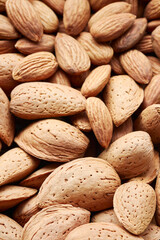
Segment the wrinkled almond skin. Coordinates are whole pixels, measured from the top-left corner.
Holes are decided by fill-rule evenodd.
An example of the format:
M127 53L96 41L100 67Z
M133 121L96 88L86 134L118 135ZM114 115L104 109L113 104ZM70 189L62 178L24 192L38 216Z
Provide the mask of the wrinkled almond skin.
M24 227L22 236L22 240L26 240L30 239L34 240L39 239L45 240L47 235L47 238L53 239L53 235L54 236L54 240L65 240L68 233L78 226L88 223L90 219L90 212L84 209L78 208L72 206L67 204L68 205L62 205L52 206L44 209L39 212L30 218L30 219Z
M59 1L55 0L43 0L44 4L45 2L46 4L47 5L51 8L57 13L62 15L63 13L64 6L65 2L65 0L57 0Z
M147 228L153 217L155 212L156 204L156 195L154 189L149 185L145 183L138 181L134 181L132 182L126 183L121 185L116 191L114 197L114 210L118 219L123 226L131 233L138 235L144 232L146 228ZM139 206L138 208L136 207Z
M19 133L19 135L15 138L15 142L23 149L28 153L36 157L47 161L66 162L77 158L82 156L86 150L88 146L89 142L88 138L79 130L71 125L62 121L54 119L48 119L46 120L42 120L29 125L29 126Z
M136 81L139 83L144 84L148 84L150 81L152 77L152 68L150 63L148 59L144 54L139 51L135 49L133 50L131 50L125 53L120 56L120 60L121 64L124 69L128 74L130 76Z
M156 215L155 213L156 221L157 225L160 226L160 173L159 173L156 180L155 193L156 191L156 201L157 199L156 204Z
M0 0L0 12L4 12L5 10L5 6L6 0Z
M115 141L110 145L108 149L104 150L99 156L99 158L101 158L105 160L111 164L115 169L119 175L122 179L129 179L133 177L137 176L144 172L148 170L150 162L153 159L154 155L153 145L150 137L148 133L141 131L134 131L136 132L129 133L123 136Z
M77 40L76 40L72 37L66 34L62 33L58 33L55 40L55 49L57 60L59 65L63 70L69 74L78 75L79 75L82 73L87 71L90 67L90 60L88 55L87 54L87 53Z
M102 147L106 148L108 147L112 137L113 130L113 126L112 119L107 107L104 103L103 101L98 98L94 97L91 97L87 99L86 106L86 110L91 126L94 133L97 139L97 140Z
M69 78L65 72L60 69L58 69L55 74L48 79L48 80L50 83L54 83L64 85L72 87L71 86L70 80Z
M39 81L42 80L46 79L53 75L56 71L58 66L58 64L53 54L48 52L38 52L29 55L24 58L20 63L15 66L12 72L12 76L14 80L21 82Z
M96 11L97 11L107 5L111 3L116 2L116 0L98 0L100 1L94 0L90 0L90 4L93 10Z
M139 42L135 47L137 50L142 51L140 52L147 54L145 53L150 53L154 52L153 48L152 43L151 35L145 35Z
M112 203L114 193L117 188L120 184L120 179L116 171L112 168L110 164L105 161L101 159L89 157L87 158L83 158L71 161L70 163L63 164L63 166L58 167L54 172L50 174L48 178L45 180L40 189L39 195L39 207L43 208L57 203L70 204L74 206L79 206L91 211L97 211L112 207L113 201ZM60 186L59 181L62 181Z
M82 112L77 114L70 117L70 119L73 125L79 129L80 130L86 132L90 132L92 130L88 117L86 113L86 111L84 111Z
M63 18L64 25L66 30L68 34L73 35L77 35L82 32L86 25L90 17L90 6L88 0L66 0L64 7Z
M154 29L160 25L160 20L155 20L148 22L147 28L147 32L152 32Z
M40 19L30 1L26 0L7 0L6 5L6 9L8 17L9 17L13 24L20 33L29 39L36 42L40 40L42 38L43 32L43 27L41 23Z
M12 24L8 17L1 15L0 16L0 39L10 40L12 39L16 39L21 36L19 34L16 30Z
M131 4L131 11L130 12L135 15L138 15L138 7L141 7L137 5L139 4L139 5L141 4L137 1L139 0L124 0L128 3Z
M160 74L160 60L157 58L153 56L148 56L148 58L151 64L152 68L153 76L156 75Z
M92 35L97 41L104 42L113 40L119 37L126 31L131 27L136 17L135 15L128 13L120 13L118 14L114 14L108 17L108 16L103 17L101 18L91 26L90 31L90 32Z
M48 118L64 116L72 115L85 110L86 99L82 96L81 92L77 90L70 87L58 84L49 83L45 82L33 82L29 83L24 83L18 86L11 92L11 96L10 109L13 114L21 118L26 119L35 119Z
M125 73L124 69L123 69L119 59L119 56L116 55L115 54L111 60L110 65L111 63L111 68L113 72L119 75L124 75Z
M160 58L160 48L159 50L160 46L160 26L158 26L152 33L152 43L155 54L159 57L157 58Z
M0 40L0 54L9 53L14 53L16 49L15 50L15 45L16 41L14 40Z
M144 12L144 16L149 20L157 19L160 18L160 4L159 0L153 0L149 2L146 7Z

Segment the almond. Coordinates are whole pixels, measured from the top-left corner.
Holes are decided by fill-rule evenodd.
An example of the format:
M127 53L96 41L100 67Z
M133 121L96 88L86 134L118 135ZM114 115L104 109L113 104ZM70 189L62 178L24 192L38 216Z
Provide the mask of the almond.
M36 42L40 40L42 38L43 32L43 27L42 25L39 17L35 10L30 1L26 0L7 0L6 5L6 9L8 16L12 22L13 24L20 33L29 39Z
M58 31L59 33L63 33L67 34L67 32L65 28L63 20L60 19L59 22L59 26Z
M73 35L77 35L82 32L85 27L87 24L90 17L90 6L88 0L66 0L64 7L63 20L65 28L68 34Z
M42 1L46 4L56 12L59 14L63 14L63 10L65 2L65 0L57 0L59 1L55 0L44 0Z
M0 40L0 54L9 53L14 53L15 51L15 45L16 41L14 40Z
M18 86L12 91L11 96L10 109L13 114L21 118L28 119L51 118L51 117L66 116L75 114L84 110L85 108L86 100L79 91L70 87L58 84L49 83L45 82L32 82L30 83L24 83Z
M91 219L91 222L102 222L109 223L118 224L116 225L122 226L119 221L114 211L114 209L107 209L109 210L100 211L102 212L95 213Z
M125 73L125 72L120 62L119 57L120 56L114 55L112 59L111 60L110 65L111 63L111 68L113 72L119 75L124 75Z
M154 20L149 22L148 23L147 28L147 32L151 32L160 25L160 20Z
M55 36L51 35L49 35L43 34L42 39L37 43L33 42L28 39L24 38L19 39L16 43L15 46L19 52L24 53L22 54L28 55L33 53L45 51L49 52L53 52L54 48L55 40Z
M135 47L137 50L142 51L140 52L147 54L145 53L150 53L154 52L152 44L151 35L145 35L139 42Z
M6 185L8 186L4 186L0 187L0 211L4 211L15 206L26 199L34 195L37 191L38 190L34 189L18 186L10 185Z
M159 44L160 40L160 26L158 26L152 33L152 43L155 54L159 57L160 57L160 52L159 47L160 49L160 42Z
M132 48L135 44L139 42L142 37L144 36L146 28L147 28L147 22L146 18L137 18L139 19L135 19L133 24L130 29L126 32L120 37L114 41L113 40L112 46L115 52L123 52Z
M143 237L144 240L149 240L153 239L151 240L156 240L160 238L160 228L155 224L153 224L151 223L144 232L145 233L143 233L139 236Z
M39 16L41 20L42 26L43 24L43 29L45 33L52 33L56 31L58 27L59 23L58 19L56 15L51 8L50 9L47 5L40 1L36 0L35 0L33 1L32 2L33 6L36 12Z
M160 1L158 0L153 0L149 2L146 7L144 12L144 16L149 20L157 19L160 18Z
M32 172L37 168L39 164L39 160L34 158L30 156L21 149L17 147L15 148L13 148L8 151L6 151L2 156L1 154L0 161L1 174L0 177L0 186L4 185L5 184L12 183L18 181L22 179Z
M137 130L140 130L145 131L149 133L154 144L159 144L160 142L160 137L159 133L160 129L160 104L153 104L144 109L141 113L136 120L134 124L134 128Z
M144 232L148 226L151 221L153 216L154 216L156 205L156 195L154 189L149 185L145 183L138 181L134 181L132 182L126 183L120 186L116 191L114 197L114 210L118 219L123 226L130 232L136 235L138 235Z
M83 46L89 56L92 63L92 64L97 65L101 65L109 63L113 55L113 50L108 44L104 43L97 43L90 33L88 32L82 32L77 39L79 43Z
M130 12L133 14L136 15L138 14L138 8L140 4L139 3L138 0L125 0L125 2L126 2L128 3L131 4L131 11ZM138 5L139 4L139 5Z
M85 80L88 76L90 74L90 70L87 71L79 75L68 75L70 81L72 86L76 88L79 90L81 90L77 88L80 88L81 87Z
M52 53L46 52L38 52L29 55L24 58L20 63L15 66L12 72L12 76L14 80L21 82L38 81L46 79L53 75L56 72L58 65L54 55Z
M116 2L116 0L98 0L100 1L94 0L89 0L90 2L90 4L93 10L96 11L97 11L107 5L111 3Z
M40 189L39 195L39 207L43 208L50 205L54 205L58 203L67 204L72 204L73 206L77 206L82 207L91 211L97 211L112 207L113 201L112 203L114 193L117 188L120 184L120 179L118 175L111 165L105 161L101 159L89 157L87 158L83 158L71 161L70 163L63 164L63 166L58 167L54 172L50 174L48 178L45 180ZM58 183L61 182L61 184Z
M23 149L28 153L38 158L43 159L47 161L66 162L79 157L83 155L86 150L89 143L88 139L81 131L69 124L59 120L53 119L47 119L49 120L44 120L33 123L25 129L19 133L19 135L15 138L15 142Z
M0 12L4 12L5 10L5 6L6 0L0 0Z
M97 41L104 42L113 40L119 37L132 26L136 17L135 15L128 13L121 13L117 14L114 14L108 17L109 16L105 16L101 18L92 25L90 29L90 32L92 35Z
M86 106L86 110L91 126L94 133L97 139L97 140L102 147L106 148L108 147L112 137L113 129L113 125L110 113L109 113L108 109L104 103L103 102L103 101L98 98L92 97L91 97L87 99Z
M44 209L39 212L30 218L30 219L24 227L22 236L22 240L35 239L40 239L45 240L47 236L47 238L53 238L54 235L54 240L65 240L67 235L71 231L75 228L81 225L89 222L90 216L90 212L84 209L74 207L70 205L55 205L57 206L52 206Z
M138 108L142 102L143 100L143 89L137 85L133 79L126 75L116 75L118 76L111 77L104 91L104 101L106 104L110 112L112 119L114 123L117 128L119 126L127 120Z
M19 38L20 35L19 34L14 27L10 21L9 18L3 15L0 15L0 39L15 39Z
M3 239L10 240L20 240L22 236L22 227L16 222L12 219L5 215L1 214L0 215L0 238L3 240Z
M86 132L90 132L92 130L88 117L86 113L86 111L84 111L82 112L77 114L70 117L70 119L73 125L79 129L80 130Z
M58 33L55 40L55 49L57 60L61 68L66 72L70 74L77 75L78 75L86 71L90 68L90 60L86 52L83 47L79 44L79 42L72 37L66 34L62 33Z
M93 223L85 224L81 226L76 228L68 234L68 235L65 240L77 240L78 238L81 240L86 240L88 237L88 239L97 240L98 238L102 240L110 240L114 239L118 240L122 239L133 240L142 240L142 238L141 237L137 237L132 235L119 226L115 224L111 223L106 223L102 222L100 223Z
M153 161L154 153L153 145L150 137L148 133L141 131L134 131L136 132L129 133L123 136L112 143L109 147L109 148L104 150L99 156L99 158L101 158L105 160L111 164L115 169L121 178L122 179L129 179L137 176L148 170L150 162Z
M159 176L157 176L155 189L156 195L156 201L157 199L156 206L156 214L155 214L157 225L160 226L160 171L158 175Z
M157 58L153 56L148 56L148 58L151 64L152 68L153 75L157 75L160 74L160 60Z
M148 84L150 81L152 77L152 68L150 63L148 59L144 54L139 51L135 49L133 50L131 50L125 53L120 56L120 61L124 69L128 74L130 76L136 81L139 83L144 84Z
M56 73L48 79L50 83L54 83L63 85L70 86L71 88L71 84L69 78L65 72L60 69L58 69Z
M109 65L103 65L98 67L93 70L92 71L86 79L83 84L81 90L82 95L84 95L86 97L90 97L97 96L103 89L109 80L110 79L111 71L111 66Z

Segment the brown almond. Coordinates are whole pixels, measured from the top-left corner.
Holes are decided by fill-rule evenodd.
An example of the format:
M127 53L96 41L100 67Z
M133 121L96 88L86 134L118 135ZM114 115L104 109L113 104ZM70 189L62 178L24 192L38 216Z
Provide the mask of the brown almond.
M90 32L92 35L97 41L104 42L113 40L119 37L132 26L136 17L136 16L130 13L121 13L117 14L114 14L108 17L109 16L105 16L101 18L92 25L90 29Z
M72 87L71 86L71 84L69 78L65 72L60 69L58 69L55 74L48 79L48 80L50 83L54 83L64 85Z
M90 0L90 4L93 10L96 11L97 11L105 6L114 2L116 2L116 0L98 0L100 1L94 0Z
M151 35L145 35L139 42L135 47L137 50L142 51L140 52L147 54L145 53L150 53L154 52L153 48L152 43Z
M113 58L112 58L110 63L112 71L117 74L120 75L124 75L125 73L124 69L123 69L119 59L119 56L115 55L114 54Z
M160 74L160 60L157 58L153 56L148 56L148 58L151 64L152 68L153 76L156 75Z
M131 11L130 12L135 15L138 15L138 8L140 4L138 1L139 0L125 0L125 2L126 2L130 4L131 4Z
M70 119L73 125L79 129L80 130L86 132L90 132L92 130L88 117L86 113L86 111L84 111L82 112L77 114L70 117Z
M50 205L54 205L58 203L65 204L70 204L84 208L91 211L97 211L112 207L113 201L112 203L114 193L117 188L120 184L120 179L118 175L114 169L107 161L97 158L87 157L89 158L82 158L74 160L69 163L66 163L59 167L52 173L51 173L43 183L38 194L39 198L39 207L44 208ZM58 183L61 182L61 184Z
M143 89L140 87L138 85L133 79L126 75L116 75L118 76L111 77L104 90L104 101L108 108L115 126L119 126L127 120L138 108L142 102L143 100Z
M14 40L0 40L0 54L9 53L14 53L16 49L15 50L15 45L16 41Z
M147 28L147 32L151 32L160 25L160 20L154 20L149 22L148 23Z
M60 19L59 22L59 26L58 31L59 33L63 33L67 34L67 32L65 28L63 20Z
M122 226L119 221L114 211L114 209L107 209L109 210L100 211L102 212L95 213L91 219L91 222L102 222L109 223L118 224L116 225Z
M135 49L133 50L131 50L125 53L120 56L120 60L121 64L124 69L128 74L130 76L136 81L139 83L144 84L148 84L150 81L152 77L152 68L150 63L147 57L141 52Z
M158 175L159 176L157 176L155 189L156 195L156 201L157 199L156 204L156 215L155 213L156 221L157 225L160 226L160 171Z
M89 56L92 63L92 64L97 65L101 65L109 63L113 55L113 50L108 44L104 43L99 43L95 41L95 40L89 32L82 32L77 39L79 43L83 46Z
M71 125L65 122L59 120L53 119L48 119L46 120L42 120L31 124L26 128L20 132L18 136L15 138L15 142L23 149L28 153L38 158L46 160L46 161L65 162L75 159L82 156L85 152L88 146L89 142L88 138L79 130Z
M159 26L153 31L151 37L152 35L152 43L155 54L158 56L159 59L160 55L160 49L159 51L160 45L160 26Z
M160 1L158 0L153 0L149 2L146 7L144 12L144 16L149 20L157 19L160 18Z
M10 109L13 114L21 118L26 119L33 119L50 118L55 117L72 115L85 110L86 98L82 96L81 92L77 90L67 86L45 82L32 82L26 83L21 84L12 90L11 95Z
M5 10L5 4L7 0L0 0L0 12L4 12Z
M72 86L75 88L80 91L79 87L80 88L81 87L85 80L88 76L90 74L90 70L87 71L79 75L68 75L70 81Z
M65 2L65 0L57 0L59 1L55 0L43 0L43 2L56 12L57 12L57 13L62 15L63 13L64 6Z
M5 39L5 40L9 39L7 40L16 39L20 37L20 35L19 34L14 27L8 17L5 16L0 14L0 39Z
M73 35L77 35L82 32L86 25L90 17L90 6L88 0L66 0L64 7L63 18L64 25L66 30L68 34Z
M91 97L87 99L86 105L86 109L87 115L89 119L92 129L97 139L97 140L102 147L106 148L108 147L112 137L113 129L113 125L112 121L111 116L106 105L103 102L103 101L98 98L92 97Z
M43 27L41 23L40 19L30 1L26 0L7 0L6 5L6 9L8 17L9 17L13 24L20 33L31 40L36 42L40 40L42 38L43 32Z
M87 53L77 40L76 40L72 37L66 34L62 33L58 33L55 40L55 49L57 60L61 68L66 72L70 74L77 75L78 75L86 71L90 68L90 60L88 55L87 54Z
M111 164L115 169L121 178L122 179L129 179L137 176L148 170L150 162L153 160L154 155L154 151L152 142L150 137L148 133L141 131L134 131L136 132L129 133L123 136L112 143L109 147L109 148L104 150L99 156L99 158L101 158L105 160Z
M140 236L145 240L155 240L160 239L160 227L159 227L155 224L151 223L147 228Z

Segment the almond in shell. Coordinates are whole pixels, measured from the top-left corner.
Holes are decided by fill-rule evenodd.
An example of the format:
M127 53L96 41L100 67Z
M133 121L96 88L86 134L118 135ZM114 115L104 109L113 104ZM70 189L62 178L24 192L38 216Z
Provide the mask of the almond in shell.
M91 222L103 222L116 224L120 226L122 226L119 221L114 211L114 209L107 209L109 210L100 211L102 212L95 213L91 219Z
M160 227L159 227L155 224L151 223L144 232L144 234L143 232L140 236L145 240L152 240L150 239L155 240L160 239Z

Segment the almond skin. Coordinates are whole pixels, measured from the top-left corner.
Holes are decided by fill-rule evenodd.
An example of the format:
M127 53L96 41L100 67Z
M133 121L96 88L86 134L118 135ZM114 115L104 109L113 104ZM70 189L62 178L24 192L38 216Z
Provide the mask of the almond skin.
M9 53L14 53L16 49L15 50L15 45L16 41L14 40L0 40L0 54Z
M148 84L150 81L152 77L152 68L150 63L148 59L144 54L139 51L135 49L133 50L131 50L125 53L120 56L120 60L121 64L124 69L128 74L130 76L136 81L139 83L144 84Z
M157 199L156 206L156 215L155 213L156 221L157 225L160 226L160 171L158 175L159 176L157 176L155 189L156 195L156 201Z
M86 106L86 110L91 126L94 133L99 143L102 147L106 148L108 147L112 137L113 129L113 125L110 113L109 113L108 109L104 103L103 102L103 101L98 98L92 97L91 97L87 99Z
M153 0L149 2L146 7L144 12L144 16L149 20L157 19L160 18L160 4L159 0Z
M90 31L90 32L92 35L97 41L104 42L113 40L119 37L126 31L131 27L136 17L135 15L128 13L120 13L118 14L114 14L108 17L108 16L103 17L101 18L91 26Z
M88 117L86 113L86 111L84 111L82 112L77 114L70 117L70 119L73 125L79 129L80 130L86 132L90 132L92 130Z
M116 2L116 0L98 0L100 1L94 0L90 0L90 4L93 10L96 11L97 11L107 5L111 3Z
M4 12L5 10L5 6L6 0L0 0L0 12Z
M3 15L0 15L0 39L6 39L4 40L10 39L8 40L15 39L16 39L20 37L19 33L16 30L9 19L9 18Z
M137 1L139 0L124 0L128 3L131 4L131 11L130 12L135 15L138 15L138 7L141 7L139 5L141 4Z
M10 19L15 27L23 35L29 39L36 42L40 40L42 38L43 32L43 27L41 23L40 19L30 1L26 0L7 0L6 4L6 8L7 14Z
M99 156L101 158L105 160L111 164L115 169L119 175L122 179L129 179L131 178L139 175L147 170L148 170L150 162L153 158L154 156L153 145L150 137L148 133L141 131L134 131L136 132L129 133L123 136L112 143L109 147L109 148L104 150Z
M89 158L82 158L74 160L59 167L52 173L49 176L44 182L41 187L38 195L39 197L39 207L43 208L48 206L58 204L56 203L71 204L71 202L73 206L79 206L91 211L97 211L112 207L113 201L112 203L114 193L117 188L120 184L120 179L116 171L112 168L110 164L105 161L101 159L97 158L87 157ZM60 182L61 180L61 184L57 184Z
M127 183L121 185L116 191L114 197L114 210L118 219L123 226L130 232L136 235L143 233L148 226L152 219L154 215L156 206L156 195L154 189L149 185L145 183L138 181L135 181ZM137 206L141 206L138 209Z
M135 47L137 50L142 51L140 52L147 54L145 53L150 53L154 52L153 48L152 43L151 35L145 35L139 42Z
M104 43L99 43L95 41L95 40L89 32L82 32L77 39L79 43L83 46L91 60L92 64L97 65L101 65L109 63L113 55L113 50L108 44Z
M42 120L29 125L26 129L22 130L19 134L15 139L15 142L23 149L28 153L38 158L48 161L62 162L66 162L77 158L82 156L86 150L88 146L89 142L88 138L79 130L71 125L62 121L54 119L49 119L45 120Z
M64 25L66 30L68 34L73 35L77 35L82 32L86 25L90 17L90 6L88 0L67 0L65 3L64 7L63 18Z
M57 0L59 1L55 0L44 0L42 1L57 13L62 15L63 13L64 6L65 2L65 0Z
M58 69L56 73L47 80L51 83L54 83L64 85L71 87L71 84L69 78L65 72L60 69Z
M21 82L39 81L42 80L46 79L53 75L56 71L58 66L58 64L53 54L48 52L38 52L29 55L24 58L20 63L15 66L12 72L12 76L14 80Z
M62 33L58 33L55 40L55 50L58 63L63 70L69 74L78 75L82 73L87 71L90 67L90 61L89 57L84 49L79 43L79 42L72 37L66 34Z
M159 44L160 40L160 26L158 26L152 33L152 43L155 54L159 57L160 57L160 52L159 47L160 49L160 42Z
M160 74L160 60L157 58L153 56L148 56L148 58L151 64L152 68L153 76L156 75Z
M125 73L124 69L123 69L119 59L119 56L118 55L114 55L112 59L111 60L110 64L111 64L112 71L118 75L124 75Z
M70 87L58 84L49 83L45 82L33 82L29 83L24 83L18 86L11 92L11 96L10 109L13 114L21 118L26 119L33 119L50 118L55 117L72 115L85 110L85 106L86 102L85 97L82 96L81 92L77 90Z
M160 20L155 20L148 22L147 28L147 32L152 32L154 29L160 25Z

